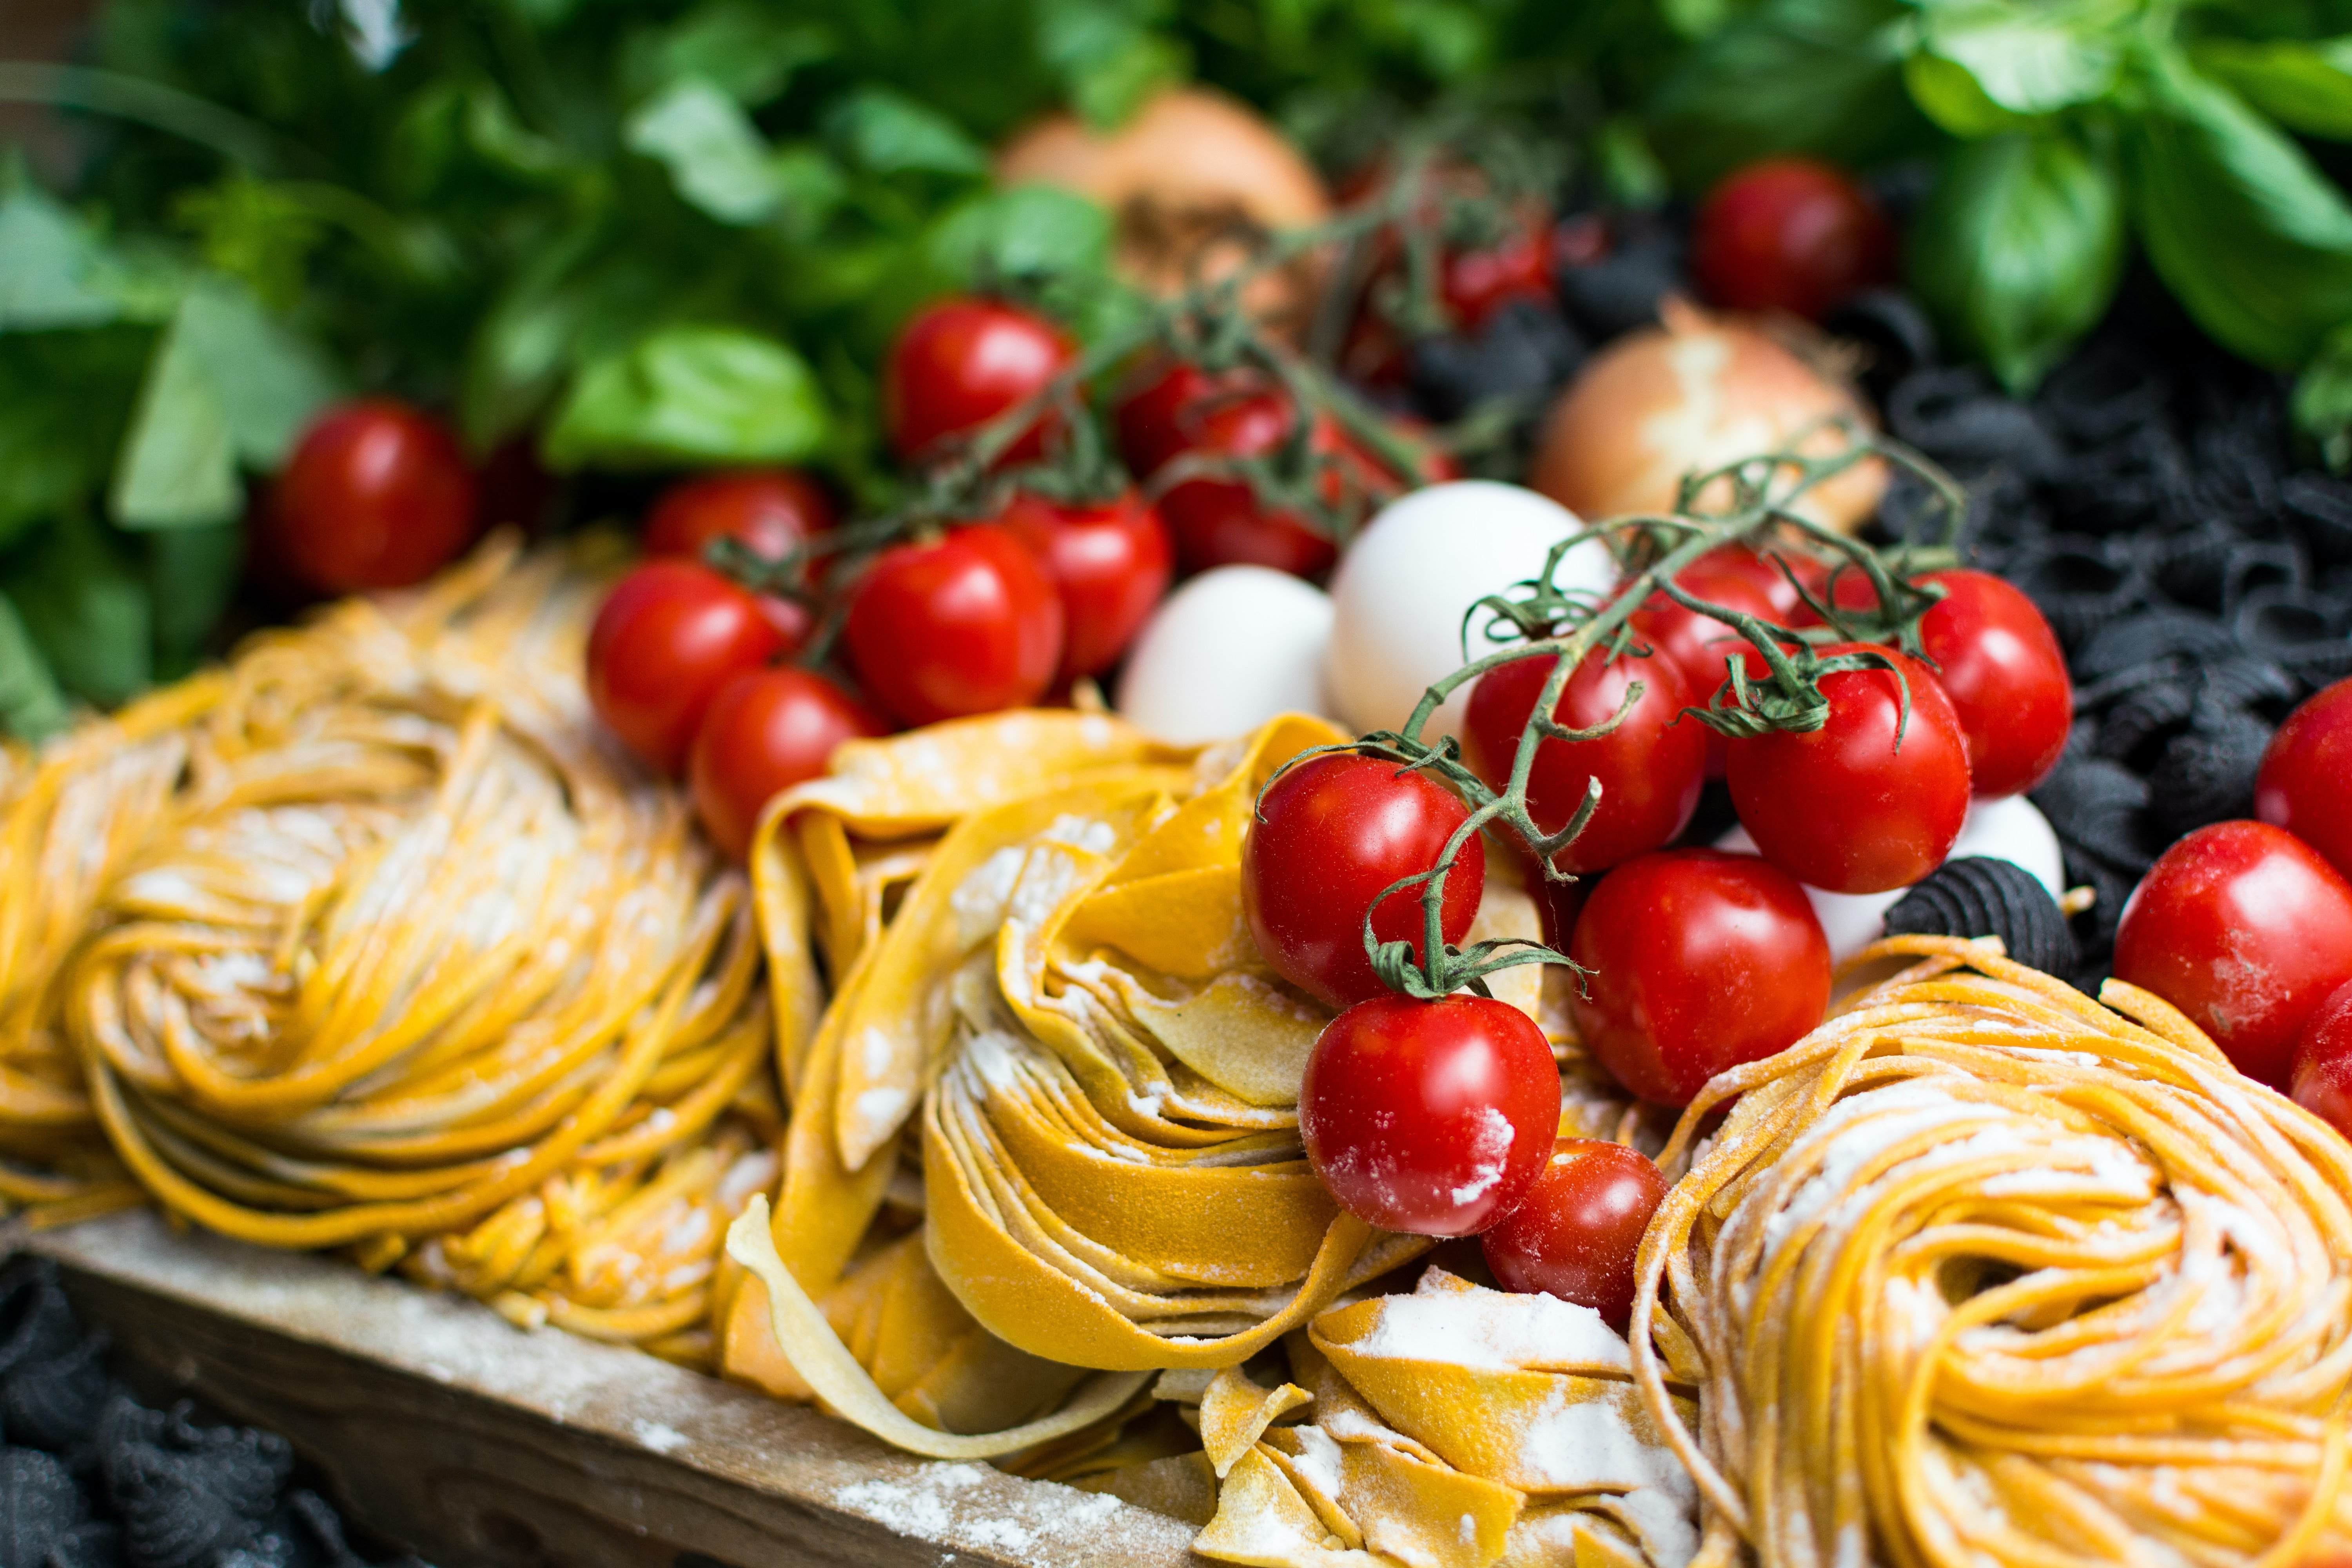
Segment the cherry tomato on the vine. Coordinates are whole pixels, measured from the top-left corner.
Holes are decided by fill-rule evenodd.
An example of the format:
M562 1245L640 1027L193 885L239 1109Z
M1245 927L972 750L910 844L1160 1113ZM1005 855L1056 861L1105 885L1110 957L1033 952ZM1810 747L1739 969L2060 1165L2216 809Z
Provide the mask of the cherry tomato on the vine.
M1371 924L1381 942L1407 941L1420 954L1424 930L1419 886L1380 898L1384 889L1438 865L1447 840L1469 816L1459 799L1420 772L1402 773L1391 762L1334 752L1293 766L1265 791L1243 847L1242 887L1245 914L1257 947L1277 973L1336 1009L1382 994L1362 942L1365 913L1380 899ZM1444 940L1458 943L1466 933L1482 900L1486 868L1483 843L1474 833L1447 875L1441 910Z
M843 741L887 733L885 721L824 675L792 666L755 668L732 678L711 700L690 751L689 777L698 814L712 839L735 859L746 855L761 809L774 795L824 773L835 748Z
M1966 739L1973 792L1986 798L2021 794L2037 785L2056 765L2073 722L2073 689L2063 649L2044 616L2022 592L1996 575L1961 568L1927 574L1920 581L1943 584L1948 595L1921 618L1922 649L1937 667L1936 680L1949 700Z
M1115 406L1113 417L1121 456L1131 473L1145 479L1199 440L1198 420L1222 401L1236 399L1265 389L1255 379L1239 371L1214 376L1189 361L1149 361L1129 380Z
M1439 289L1459 331L1476 335L1504 305L1515 300L1550 300L1553 296L1554 233L1548 215L1533 215L1528 224L1515 227L1491 247L1450 251L1442 262Z
M1480 1239L1485 1259L1505 1289L1525 1293L1543 1292L1593 1310L1622 1332L1628 1325L1635 1294L1637 1256L1647 1226L1668 1189L1657 1164L1633 1149L1597 1140L1559 1139L1542 1171L1516 1206Z
M715 695L734 677L760 667L785 650L786 642L752 595L722 574L694 562L658 559L635 568L612 590L593 625L587 649L587 687L598 717L643 760L665 773L677 773Z
M885 423L894 451L909 462L931 456L946 438L968 432L1042 391L1076 356L1076 347L1058 327L1036 314L1000 301L957 296L924 308L902 329L885 367L883 392ZM1053 416L1045 414L998 460L1008 465L1043 458Z
M1776 731L1728 742L1726 777L1738 815L1765 858L1804 882L1834 893L1874 893L1916 883L1943 862L1962 827L1971 793L1966 742L1949 700L1923 664L1891 649L1874 648L1904 670L1905 683L1883 668L1836 671L1819 679L1830 710L1823 728L1811 731ZM1859 651L1859 645L1832 645L1818 651L1826 656ZM1904 683L1908 687L1908 721L1902 714Z
M2335 989L2352 979L2352 886L2303 841L2279 828L2258 822L2231 821L2199 828L2167 849L2135 889L2123 910L2116 939L2114 973L2172 1004L2210 1035L2242 1073L2278 1088L2287 1085L2297 1033Z
M1703 788L1706 728L1694 720L1676 722L1684 708L1694 700L1675 661L1664 655L1603 660L1597 649L1570 676L1551 713L1555 722L1570 729L1591 729L1615 717L1634 682L1643 692L1611 733L1576 743L1548 738L1538 745L1526 795L1535 825L1548 834L1560 830L1581 805L1592 778L1602 784L1601 800L1579 837L1552 858L1561 870L1593 873L1670 841L1690 819ZM1465 720L1464 759L1490 788L1502 793L1508 781L1522 732L1558 660L1556 656L1519 658L1489 670L1473 686Z
M1633 615L1631 627L1659 654L1675 664L1685 675L1688 704L1705 707L1727 678L1729 658L1739 656L1748 677L1760 678L1767 670L1760 657L1731 625L1691 610L1658 592ZM1711 550L1675 575L1675 584L1696 598L1769 621L1793 626L1810 619L1800 596L1776 566L1744 545L1731 544ZM1726 763L1725 740L1718 732L1701 727L1707 777L1723 777Z
M1059 679L1097 674L1117 661L1166 592L1173 572L1173 549L1168 530L1156 510L1131 489L1111 502L1072 506L1024 492L1015 497L999 520L1028 546L1055 584L1065 612L1066 634Z
M1756 162L1728 174L1707 196L1694 222L1691 244L1692 272L1709 301L1732 310L1780 310L1817 321L1855 292L1893 279L1895 244L1893 229L1874 200L1848 176L1831 165L1805 158L1783 157Z
M2309 845L2347 879L2352 879L2352 679L2345 679L2320 690L2291 713L2266 748L2256 780L2256 814L2260 820L2283 827Z
M933 542L900 544L880 553L850 590L844 635L852 665L866 692L902 723L916 725L1034 703L1049 689L1063 656L1064 612L1054 584L1030 550L1004 528L985 525L958 529Z
M2326 1121L2344 1136L2352 1139L2352 982L2331 993L2299 1030L2290 1084L2291 1094L2297 1103Z
M1547 1039L1524 1013L1500 1001L1459 993L1431 1002L1384 994L1352 1005L1327 1026L1309 1054L1299 1091L1299 1131L1313 1170L1344 1208L1382 1229L1430 1236L1475 1235L1508 1213L1538 1174L1555 1142L1561 1098L1558 1071Z
M1790 876L1757 857L1682 848L1637 857L1602 877L1578 918L1569 954L1591 973L1582 994L1570 995L1571 1015L1582 1043L1628 1089L1643 1099L1675 1106L1686 1104L1717 1073L1783 1049L1821 1023L1830 997L1832 967L1827 939L1801 888Z
M304 433L273 488L274 531L299 578L315 589L335 594L405 586L421 581L455 559L473 537L477 516L477 481L454 436L439 423L412 405L384 397L337 405L320 416Z
M821 487L805 474L785 468L746 468L699 475L676 483L661 493L647 516L642 544L647 555L700 558L709 542L720 537L732 538L755 555L774 562L836 521L835 505Z

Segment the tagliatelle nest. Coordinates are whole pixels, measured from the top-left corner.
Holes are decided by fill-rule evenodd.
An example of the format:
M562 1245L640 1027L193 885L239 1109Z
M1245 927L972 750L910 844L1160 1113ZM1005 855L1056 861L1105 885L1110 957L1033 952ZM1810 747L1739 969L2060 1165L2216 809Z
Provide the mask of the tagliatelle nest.
M2292 1564L2352 1544L2352 1145L2284 1098L2240 1076L2192 1025L2148 994L2110 981L2101 1006L2063 984L1957 939L1906 936L1872 951L1924 958L1780 1056L1722 1075L1689 1110L1666 1158L1685 1163L1642 1250L1634 1365L1650 1409L1697 1479L1706 1503L1707 1562L2011 1565ZM1678 1415L1675 1386L1699 1391L1696 1426ZM1718 1129L1698 1139L1711 1108L1737 1100Z
M605 578L551 552L523 561L503 542L412 596L339 604L312 626L259 636L228 665L160 693L49 752L7 804L12 887L0 947L1 1117L12 1152L94 1123L141 1188L205 1227L275 1247L341 1247L489 1300L510 1316L706 1360L720 1237L736 1209L773 1177L772 1016L745 883L702 843L681 800L621 759L588 714L579 676L585 628Z

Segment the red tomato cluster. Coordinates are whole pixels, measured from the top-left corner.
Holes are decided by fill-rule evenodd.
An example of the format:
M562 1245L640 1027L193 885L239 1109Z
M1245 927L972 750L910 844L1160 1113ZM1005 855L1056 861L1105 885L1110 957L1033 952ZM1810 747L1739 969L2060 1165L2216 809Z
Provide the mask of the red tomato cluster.
M2116 934L2115 973L2178 1007L2215 1040L2242 1072L2282 1089L2352 1137L2352 679L2324 689L2297 709L2273 736L2256 775L2256 821L2223 822L2191 832L2160 857L2129 898Z

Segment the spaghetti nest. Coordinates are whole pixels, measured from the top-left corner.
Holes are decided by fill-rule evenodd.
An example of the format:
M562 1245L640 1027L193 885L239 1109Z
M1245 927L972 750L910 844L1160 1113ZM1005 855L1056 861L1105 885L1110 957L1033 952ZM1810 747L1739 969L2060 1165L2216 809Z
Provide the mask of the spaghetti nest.
M142 1188L205 1228L274 1247L338 1248L489 1300L510 1316L707 1360L719 1240L729 1217L774 1174L772 1008L744 879L716 862L677 795L646 781L599 739L576 673L603 574L499 543L414 597L341 604L310 626L257 637L231 664L163 693L50 754L17 791L4 831L63 870L6 931L5 1116L17 1147L46 1112L60 1131L90 1118Z
M1635 1314L1635 1374L1650 1411L1699 1482L1707 1522L1702 1560L1916 1564L2294 1563L2352 1542L2352 1489L2345 1486L2352 1397L2352 1147L2284 1099L2239 1076L2192 1025L2148 994L2110 981L2100 1005L2057 982L1956 939L1911 937L1872 951L1923 958L1784 1054L1723 1075L1689 1108L1665 1159L1686 1166L1644 1240ZM1675 1411L1675 1388L1698 1390L1696 1430Z

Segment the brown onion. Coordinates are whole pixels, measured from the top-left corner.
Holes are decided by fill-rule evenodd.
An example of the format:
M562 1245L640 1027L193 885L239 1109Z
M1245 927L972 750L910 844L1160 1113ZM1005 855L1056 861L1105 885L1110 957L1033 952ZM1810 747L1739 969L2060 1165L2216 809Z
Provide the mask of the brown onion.
M1117 223L1117 257L1123 272L1138 283L1163 295L1232 268L1244 254L1236 233L1302 227L1322 221L1330 204L1319 176L1296 147L1253 110L1221 94L1194 87L1166 90L1148 100L1124 126L1105 134L1089 129L1067 114L1054 116L1017 134L998 154L996 174L1004 184L1042 183L1087 195L1112 210ZM1313 282L1304 265L1269 276L1250 291L1249 303L1260 315L1297 310Z
M1762 331L1732 318L1713 317L1677 299L1662 308L1663 325L1629 333L1591 362L1560 396L1548 415L1529 476L1530 485L1589 519L1672 510L1683 476L1780 448L1827 416L1868 417L1852 393ZM1874 458L1816 487L1792 510L1824 525L1851 533L1873 514L1885 489L1885 466ZM1842 450L1843 437L1824 429L1802 446L1809 456Z

